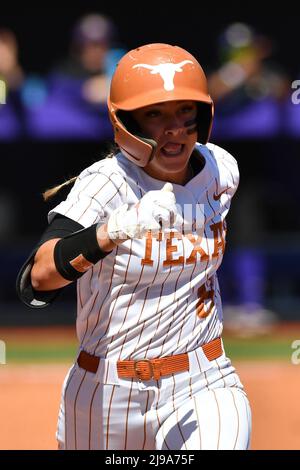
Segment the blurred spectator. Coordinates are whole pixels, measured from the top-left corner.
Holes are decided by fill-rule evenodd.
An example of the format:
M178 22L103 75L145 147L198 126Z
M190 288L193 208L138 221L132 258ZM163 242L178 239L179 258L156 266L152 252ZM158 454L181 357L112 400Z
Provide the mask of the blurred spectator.
M23 132L22 119L22 107L20 101L20 95L19 93L24 80L24 73L18 59L18 48L17 39L14 33L10 29L0 28L0 73L1 91L0 114L0 140L12 140L20 136Z
M279 64L271 60L274 49L274 42L268 37L257 33L248 24L235 23L228 26L220 36L218 45L219 67L208 76L210 93L216 105L216 114L214 138L253 138L277 136L281 128L281 118L282 104L290 92L290 82L287 75ZM227 304L224 309L227 327L240 333L265 333L275 321L276 315L266 308L267 272L267 259L264 245L268 214L267 207L272 179L278 179L276 167L272 161L276 156L270 144L268 154L265 154L263 164L252 158L252 165L260 164L258 170L241 176L239 195L233 206L231 221L231 232L235 234L231 239L230 271L231 287L224 278L224 288L232 291L227 296ZM261 173L262 165L267 169L268 179Z
M290 93L290 81L286 73L281 66L272 59L275 46L271 38L257 33L249 25L242 23L235 23L228 26L220 36L218 43L218 51L219 67L208 76L210 92L216 104L216 123L214 131L216 137L227 137L231 138L248 137L268 137L276 135L280 130L281 122L279 105Z
M112 139L112 129L107 112L106 100L112 73L117 62L125 51L114 47L117 35L116 28L113 22L108 18L99 14L90 14L79 19L72 30L69 54L66 58L53 67L47 79L47 96L43 103L28 109L28 128L31 135L36 138L107 140ZM43 96L44 90L39 86L40 91L38 97Z
M0 28L0 74L1 80L4 80L6 84L8 90L18 90L21 86L24 78L24 74L21 66L18 61L18 49L17 40L15 35L12 31L8 29Z
M116 26L108 17L98 14L89 14L79 19L73 29L71 40L69 57L56 66L54 72L62 75L84 80L82 89L84 98L93 103L106 102L108 88L109 86L109 79L106 67L107 57L117 38Z
M279 99L286 97L290 90L290 83L282 67L277 63L271 60L274 49L273 41L268 37L257 33L248 25L241 23L235 23L228 26L219 39L218 57L221 63L218 69L210 75L209 80L210 91L215 101L219 102L228 96L228 106L238 106L246 102L254 100L259 100L269 96ZM232 101L233 93L236 99Z

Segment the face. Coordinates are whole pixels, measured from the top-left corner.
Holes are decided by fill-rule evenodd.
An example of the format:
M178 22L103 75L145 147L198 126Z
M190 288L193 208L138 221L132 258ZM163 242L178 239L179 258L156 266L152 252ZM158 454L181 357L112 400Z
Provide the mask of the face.
M133 111L132 114L139 126L143 134L157 142L157 148L154 157L143 169L150 175L155 178L181 184L186 182L189 170L188 163L195 144L197 140L196 122L197 110L196 102L192 101L171 101L147 106Z
M86 69L92 72L102 71L103 66L106 54L107 54L108 46L105 44L89 43L83 47L81 51L80 57L81 61Z

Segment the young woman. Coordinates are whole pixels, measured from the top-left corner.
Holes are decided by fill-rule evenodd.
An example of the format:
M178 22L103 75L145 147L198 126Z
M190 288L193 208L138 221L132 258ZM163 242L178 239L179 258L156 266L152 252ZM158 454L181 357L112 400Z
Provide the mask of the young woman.
M222 308L216 272L221 262L225 247L225 219L239 180L237 162L228 152L208 142L213 118L213 103L208 93L204 72L195 58L182 48L165 44L150 44L131 51L120 60L112 80L108 108L120 151L117 155L97 162L80 174L67 198L49 212L49 227L18 277L19 295L29 305L46 306L62 287L77 280L78 304L77 329L79 344L78 355L64 382L57 434L60 449L246 449L249 444L251 423L249 403L239 379L224 351L222 340Z

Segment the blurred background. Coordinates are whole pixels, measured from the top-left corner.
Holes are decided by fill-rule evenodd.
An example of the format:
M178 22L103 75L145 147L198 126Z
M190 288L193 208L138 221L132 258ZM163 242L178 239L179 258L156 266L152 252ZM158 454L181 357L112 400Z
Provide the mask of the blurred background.
M224 306L225 326L230 338L229 350L237 359L256 358L271 359L275 357L290 363L291 341L300 336L300 251L298 203L300 194L299 176L300 98L295 81L300 79L300 60L295 46L299 19L297 15L269 17L225 12L219 9L216 15L195 6L192 11L170 8L167 3L158 9L125 4L116 6L107 1L99 3L87 1L82 8L26 10L16 13L2 12L0 16L0 149L1 161L0 210L0 339L7 342L7 363L46 359L70 360L75 350L74 326L76 315L75 286L67 287L52 307L42 310L32 310L22 305L16 297L15 284L17 273L47 225L47 212L68 193L60 192L51 202L43 203L42 191L78 174L82 169L103 157L110 149L113 135L106 108L106 99L111 76L119 59L127 50L149 42L166 42L184 47L198 59L207 74L210 93L215 102L215 118L211 141L229 151L237 159L241 175L240 186L228 219L227 249L219 276ZM47 328L50 347L40 334L18 336L20 327ZM32 348L34 339L40 338L39 347ZM58 332L57 325L63 326L66 336Z
M300 303L300 270L299 219L297 215L300 187L298 180L300 165L298 146L300 135L300 105L292 104L293 81L300 77L300 64L292 50L297 18L290 16L285 23L279 15L268 22L263 18L232 15L201 16L187 12L170 12L162 7L159 15L149 11L145 19L141 8L113 7L104 2L100 8L63 10L33 11L18 15L1 15L0 20L0 74L2 97L0 108L0 147L2 166L0 194L0 255L2 270L0 286L1 323L10 323L16 315L16 323L32 321L74 322L68 307L61 312L57 304L52 311L20 313L23 307L16 303L14 283L17 272L46 225L46 213L58 200L45 204L40 194L46 189L79 173L84 167L104 156L112 140L112 130L106 110L106 98L111 75L119 58L129 49L148 42L167 42L178 44L192 52L201 63L208 77L210 92L215 102L216 112L211 141L227 149L238 160L241 176L239 192L234 201L228 222L227 251L220 276L224 305L228 312L228 321L252 323L270 322L276 316L286 321L297 320ZM75 299L71 287L65 290L62 301Z

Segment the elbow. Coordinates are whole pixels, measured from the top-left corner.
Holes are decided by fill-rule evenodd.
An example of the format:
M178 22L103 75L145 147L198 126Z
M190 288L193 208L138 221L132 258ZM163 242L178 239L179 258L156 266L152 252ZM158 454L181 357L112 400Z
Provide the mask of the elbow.
M39 291L44 291L49 289L49 285L51 277L50 269L44 266L39 266L39 264L35 263L32 268L31 273L31 283L34 290Z
M38 250L35 256L34 263L31 272L31 282L32 286L35 291L46 291L55 289L60 287L66 284L63 279L59 276L56 270L53 257L53 251L58 239L51 239L43 244Z
M59 289L71 283L71 281L67 280L60 276L58 272L50 267L37 267L34 265L31 272L31 282L32 288L36 291L49 291Z

